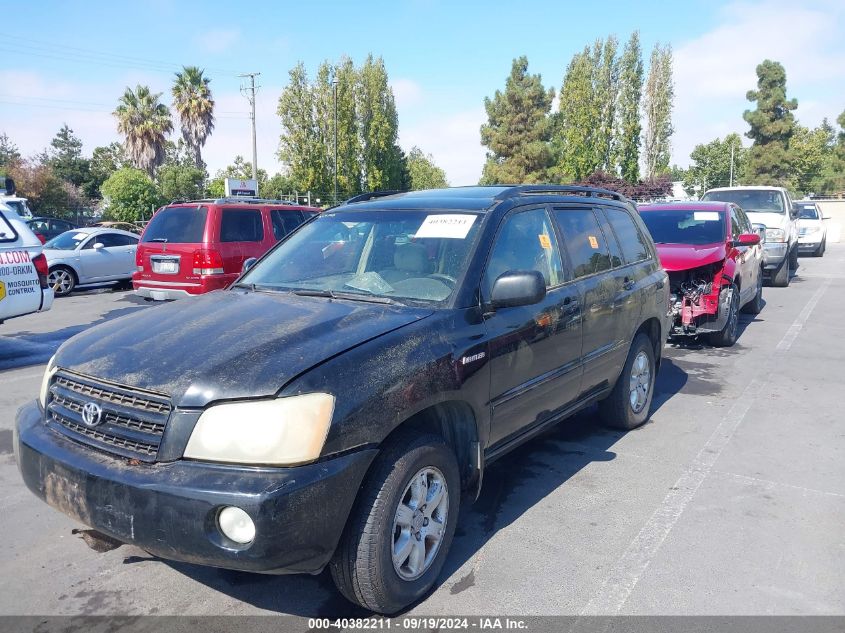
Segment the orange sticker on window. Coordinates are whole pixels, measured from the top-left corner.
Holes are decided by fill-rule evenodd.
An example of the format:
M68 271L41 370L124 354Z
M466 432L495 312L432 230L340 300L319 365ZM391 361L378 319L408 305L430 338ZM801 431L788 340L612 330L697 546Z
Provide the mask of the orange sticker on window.
M591 235L588 238L590 245L593 249L598 249L599 247L598 241L596 237Z
M552 248L550 239L548 235L544 234L540 234L538 237L542 248L545 249L550 249Z

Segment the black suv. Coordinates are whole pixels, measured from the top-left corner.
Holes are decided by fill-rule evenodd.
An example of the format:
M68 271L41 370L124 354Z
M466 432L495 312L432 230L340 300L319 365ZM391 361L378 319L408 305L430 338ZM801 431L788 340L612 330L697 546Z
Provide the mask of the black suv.
M544 429L594 402L608 424L630 430L647 419L668 322L668 285L649 234L629 201L612 192L582 187L516 186L463 188L405 193L345 204L309 220L254 264L227 290L139 312L92 328L65 342L47 367L39 401L19 410L15 445L19 466L27 486L48 503L108 535L167 558L234 569L273 573L318 572L328 565L343 596L374 611L393 614L422 596L435 582L453 539L461 498L475 499L487 464Z

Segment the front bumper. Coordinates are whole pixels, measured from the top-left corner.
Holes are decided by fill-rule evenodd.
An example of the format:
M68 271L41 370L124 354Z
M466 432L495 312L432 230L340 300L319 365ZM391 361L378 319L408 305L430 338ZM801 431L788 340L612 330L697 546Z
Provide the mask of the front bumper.
M798 248L800 252L809 252L818 250L824 238L824 233L819 233L810 235L799 237L798 244Z
M181 460L136 465L79 444L49 429L42 421L42 411L36 402L19 409L15 426L14 449L20 472L28 488L51 506L119 541L130 543L162 558L225 568L264 573L316 573L323 569L333 555L360 484L377 450L362 450L318 463L289 468L250 468ZM216 517L222 507L231 505L244 509L256 525L256 538L248 545L239 545L225 538L218 529Z
M763 252L763 264L765 270L773 270L779 268L780 264L787 258L789 247L788 243L782 242L765 242Z

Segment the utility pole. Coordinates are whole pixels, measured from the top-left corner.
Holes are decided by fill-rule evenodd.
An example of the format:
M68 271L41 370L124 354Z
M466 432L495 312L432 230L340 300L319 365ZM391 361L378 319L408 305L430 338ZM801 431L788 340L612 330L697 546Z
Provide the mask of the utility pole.
M337 204L338 200L338 99L337 97L338 81L336 77L332 81L334 100L334 204Z
M730 174L730 185L728 186L733 186L734 161L734 146L732 143L731 147L731 151Z
M261 74L258 72L252 73L245 73L238 76L244 78L249 77L250 81L250 86L242 85L240 91L246 97L250 104L251 108L250 114L252 130L252 151L253 155L252 166L252 179L257 181L257 156L256 133L255 93L256 89L261 87L255 85L255 77Z

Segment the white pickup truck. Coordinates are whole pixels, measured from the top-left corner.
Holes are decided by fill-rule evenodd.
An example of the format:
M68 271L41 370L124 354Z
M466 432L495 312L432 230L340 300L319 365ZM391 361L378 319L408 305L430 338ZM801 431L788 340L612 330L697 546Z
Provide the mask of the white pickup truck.
M11 318L50 309L54 295L53 289L48 286L47 278L49 271L40 241L15 211L0 201L0 323Z

